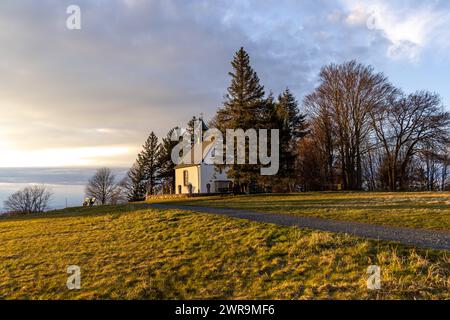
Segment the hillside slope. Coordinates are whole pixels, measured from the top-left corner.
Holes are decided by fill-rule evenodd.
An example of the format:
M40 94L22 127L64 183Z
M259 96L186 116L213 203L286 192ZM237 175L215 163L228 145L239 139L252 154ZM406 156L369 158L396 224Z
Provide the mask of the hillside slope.
M347 236L250 222L184 211L141 209L131 206L80 208L56 212L45 216L0 220L0 299L177 299L206 298L239 299L312 299L423 298L428 299L449 298L448 283L450 261L445 252L418 250L381 242L369 241ZM368 265L380 265L382 273L382 288L379 292L366 289L366 272ZM68 290L66 286L68 265L78 265L81 269L81 290Z

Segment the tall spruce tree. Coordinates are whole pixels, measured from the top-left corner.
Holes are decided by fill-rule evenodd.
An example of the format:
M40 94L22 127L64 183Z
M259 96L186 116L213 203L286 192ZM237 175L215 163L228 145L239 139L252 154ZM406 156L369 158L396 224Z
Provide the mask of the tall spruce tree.
M157 189L158 181L159 161L158 163L160 145L158 143L158 138L152 131L143 146L143 150L139 153L135 162L127 174L127 176L121 184L127 191L128 197L130 201L140 201L144 200L146 195L150 194L151 195L155 194Z
M163 190L166 193L175 193L175 165L171 157L172 149L177 145L178 141L172 141L171 137L174 131L178 129L177 127L169 131L167 135L162 141L160 145L160 150L158 158L158 164L159 168L158 177L162 184Z
M146 182L146 190L147 194L153 195L156 193L158 182L158 164L159 150L160 146L158 142L158 138L153 131L151 132L144 145L141 154L143 159L144 165L144 179Z
M223 107L217 112L214 122L219 130L225 133L226 129L241 129L245 130L253 128L259 128L262 118L262 112L264 105L264 88L261 84L256 72L251 68L249 54L242 48L235 53L233 61L231 63L233 71L228 74L231 76L231 83L227 91ZM233 179L236 188L242 191L248 191L248 187L256 178L257 166L251 165L239 165L236 164L227 166L228 170L228 176ZM235 155L237 150L235 145Z
M122 180L121 185L126 191L129 201L141 201L145 199L146 191L145 168L143 159L141 154L139 154L135 162L128 172L126 178Z
M274 129L279 129L279 120L277 110L277 104L274 97L273 93L271 92L268 97L264 100L262 104L261 119L258 128L267 129L269 130ZM279 171L276 176L263 176L257 173L256 176L256 183L257 181L259 191L269 192L274 189L278 181ZM275 148L279 148L279 142L272 146L272 141L271 136L272 132L270 131L268 133L267 149L272 153ZM260 164L254 168L260 170L261 166ZM258 148L262 147L259 144Z
M267 129L280 129L280 119L279 114L278 101L276 101L272 92L270 92L269 96L265 99L263 101L261 105L262 106L261 113L261 118L258 124L258 128Z
M298 103L294 96L289 89L286 89L278 98L276 105L276 121L280 136L280 167L278 176L283 180L284 184L289 187L289 191L293 191L293 180L295 176L295 164L297 155L296 152L299 140L307 134L307 129L306 116L300 113L298 107Z
M189 122L187 124L186 130L186 134L190 135L191 137L191 144L192 144L196 143L194 135L195 135L196 125L200 124L202 132L208 130L208 126L205 123L203 119L203 115L200 115L200 117L193 116Z

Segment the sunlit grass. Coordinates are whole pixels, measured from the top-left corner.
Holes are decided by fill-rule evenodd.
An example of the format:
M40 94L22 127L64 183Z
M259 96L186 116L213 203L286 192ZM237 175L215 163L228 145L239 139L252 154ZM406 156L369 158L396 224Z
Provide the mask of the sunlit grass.
M56 212L44 216L0 220L0 298L7 299L201 299L205 298L230 299L395 299L450 299L448 288L450 262L446 252L415 249L382 242L364 240L349 236L283 227L185 211L146 209L129 206L80 208ZM382 273L382 291L371 291L366 288L366 269L371 264L380 265ZM81 266L81 289L72 291L66 289L67 269L69 265Z
M450 231L450 193L431 192L427 193L403 193L323 192L321 193L305 193L281 195L256 195L221 198L194 198L187 201L178 201L179 204L196 205L230 208L253 210L257 211L318 217L332 219L361 222L402 227L407 227Z

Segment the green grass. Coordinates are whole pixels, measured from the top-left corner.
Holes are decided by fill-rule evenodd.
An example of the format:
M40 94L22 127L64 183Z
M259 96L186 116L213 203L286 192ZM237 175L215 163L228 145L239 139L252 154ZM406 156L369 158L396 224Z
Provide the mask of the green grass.
M450 192L440 193L378 193L324 192L322 193L308 193L277 195L257 195L230 197L193 198L189 200L176 201L180 204L242 209L266 212L310 216L331 219L369 223L382 225L450 231Z
M55 212L42 216L2 219L0 225L0 298L7 299L239 299L449 299L450 260L447 252L416 249L383 242L364 240L349 236L257 223L217 216L184 211L145 209L129 206L80 208ZM366 288L366 268L374 264L380 266L382 274L382 290L372 292ZM69 291L66 287L68 265L81 266L81 289Z

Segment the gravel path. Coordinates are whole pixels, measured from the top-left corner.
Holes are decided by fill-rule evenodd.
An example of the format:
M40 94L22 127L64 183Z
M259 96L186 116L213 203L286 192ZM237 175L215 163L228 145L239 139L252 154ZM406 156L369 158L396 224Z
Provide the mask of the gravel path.
M176 209L223 215L235 218L244 219L259 222L270 223L285 226L295 226L330 232L345 233L360 237L379 240L384 240L398 242L403 244L426 248L445 250L450 251L450 233L437 231L403 228L384 226L353 222L330 220L320 218L257 212L245 210L228 209L196 206L188 206L169 204L149 204L150 207L162 209Z

